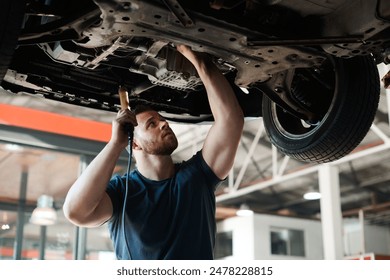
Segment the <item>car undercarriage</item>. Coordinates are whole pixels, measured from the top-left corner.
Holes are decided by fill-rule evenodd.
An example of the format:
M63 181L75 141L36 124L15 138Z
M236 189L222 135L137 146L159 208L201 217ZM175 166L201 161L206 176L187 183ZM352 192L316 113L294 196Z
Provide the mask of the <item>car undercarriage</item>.
M117 111L121 107L117 92L120 85L128 89L131 108L143 103L152 107L172 121L198 123L213 120L204 87L193 66L174 47L179 44L185 44L211 58L232 85L246 117L263 117L266 130L272 142L282 152L301 161L326 162L333 161L349 153L359 144L371 125L378 105L380 81L376 65L390 62L390 2L386 1L262 0L235 1L231 0L189 1L82 0L77 1L39 0L16 3L8 0L1 4L4 12L0 52L3 62L0 66L0 76L3 88L15 93L24 92L63 102L102 110ZM11 55L2 50L13 46L15 50Z

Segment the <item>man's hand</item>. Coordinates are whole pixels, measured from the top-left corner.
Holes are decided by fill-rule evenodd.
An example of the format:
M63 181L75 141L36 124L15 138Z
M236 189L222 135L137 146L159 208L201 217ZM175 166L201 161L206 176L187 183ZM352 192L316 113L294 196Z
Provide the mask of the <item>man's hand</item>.
M179 52L189 60L192 64L196 64L199 58L198 58L196 53L189 47L185 45L179 45L176 47Z
M179 45L175 48L185 57L197 68L199 68L201 63L207 64L210 62L211 62L209 57L204 53L194 52L189 46L185 45Z
M138 125L135 114L131 111L127 109L121 109L117 114L116 118L113 120L112 125L112 133L110 142L119 147L125 149L128 143L128 133L126 129L129 125L131 130L132 129L136 126Z

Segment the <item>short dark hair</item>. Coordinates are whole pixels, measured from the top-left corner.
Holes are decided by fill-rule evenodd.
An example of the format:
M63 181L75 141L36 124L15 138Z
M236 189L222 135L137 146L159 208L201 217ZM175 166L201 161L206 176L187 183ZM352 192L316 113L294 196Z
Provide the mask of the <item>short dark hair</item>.
M156 111L153 108L147 105L141 104L139 104L135 107L134 112L137 115L144 112L149 111Z

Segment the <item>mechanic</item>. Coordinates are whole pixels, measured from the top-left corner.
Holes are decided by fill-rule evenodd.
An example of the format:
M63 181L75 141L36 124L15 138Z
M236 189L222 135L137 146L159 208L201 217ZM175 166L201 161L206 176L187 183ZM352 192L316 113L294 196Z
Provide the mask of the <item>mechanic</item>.
M113 122L111 139L105 147L89 165L69 190L63 208L66 217L74 224L85 227L93 227L108 223L116 254L118 259L213 259L213 250L216 232L215 215L215 189L220 182L226 178L233 164L244 124L243 113L231 86L215 65L206 57L191 50L188 46L180 45L176 49L194 65L206 89L211 110L215 121L211 127L200 151L190 159L180 164L175 164L170 156L178 144L176 137L165 119L155 111L142 109L135 112L121 109ZM131 172L124 219L122 219L123 201L125 196L126 176L112 175L117 161L121 153L127 146L128 140L124 127L130 123L134 128L132 150L138 168Z

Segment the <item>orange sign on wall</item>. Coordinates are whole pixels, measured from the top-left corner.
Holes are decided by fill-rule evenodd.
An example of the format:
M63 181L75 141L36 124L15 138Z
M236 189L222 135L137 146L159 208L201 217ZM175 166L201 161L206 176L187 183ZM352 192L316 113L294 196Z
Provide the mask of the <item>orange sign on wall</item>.
M108 142L111 134L111 125L104 123L77 118L28 108L5 104L0 104L0 124L25 128L46 132L91 140L103 142Z

